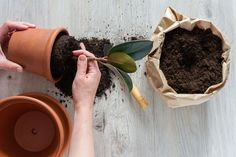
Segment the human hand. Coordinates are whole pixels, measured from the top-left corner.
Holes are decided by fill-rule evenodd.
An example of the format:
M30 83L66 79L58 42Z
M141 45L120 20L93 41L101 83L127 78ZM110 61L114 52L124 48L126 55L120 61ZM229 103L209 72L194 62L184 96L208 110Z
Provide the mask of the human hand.
M19 22L7 21L1 26L0 27L0 69L8 70L9 71L22 72L23 70L23 68L19 65L13 62L8 60L5 55L6 54L8 50L8 46L11 35L16 31L20 31L25 30L29 28L33 28L37 27L33 24L32 24L25 22Z
M77 67L77 71L72 87L73 98L75 106L75 110L79 110L81 108L92 108L96 92L100 81L101 73L100 71L96 60L90 60L88 61L87 57L90 57L95 58L95 56L91 53L87 51L83 43L80 43L81 50L79 50L73 51L73 55L78 56Z

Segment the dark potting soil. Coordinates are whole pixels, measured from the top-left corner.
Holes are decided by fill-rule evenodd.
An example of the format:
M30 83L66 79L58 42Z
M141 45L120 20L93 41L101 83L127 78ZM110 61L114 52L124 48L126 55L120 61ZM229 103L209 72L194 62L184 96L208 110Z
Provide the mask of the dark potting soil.
M68 65L74 64L71 62L75 62L75 60L72 60L73 55L72 51L75 50L79 49L79 45L77 40L73 37L66 35L62 35L57 38L55 43L54 43L52 52L51 57L51 71L53 78L59 78L67 71L69 67Z
M77 69L77 61L73 56L72 51L75 50L80 49L79 43L82 42L85 44L87 50L93 53L94 53L95 56L99 57L104 56L104 51L107 51L112 45L109 40L105 39L92 38L90 39L82 39L76 40L74 37L70 36L63 35L58 38L55 43L53 47L52 55L51 60L51 68L54 79L55 78L62 76L61 80L54 85L61 90L64 95L68 96L72 96L72 85ZM103 95L107 96L106 95L105 91L108 89L112 86L112 80L111 75L109 69L104 66L99 64L99 66L101 73L101 79L96 95L98 97L102 97Z
M178 28L166 33L161 55L160 62L160 67L164 74L166 78L169 85L178 93L186 93L190 94L197 93L203 93L212 85L219 84L222 80L222 60L223 62L222 53L222 40L218 36L214 35L210 29L203 30L196 27L192 31L188 31L182 28Z

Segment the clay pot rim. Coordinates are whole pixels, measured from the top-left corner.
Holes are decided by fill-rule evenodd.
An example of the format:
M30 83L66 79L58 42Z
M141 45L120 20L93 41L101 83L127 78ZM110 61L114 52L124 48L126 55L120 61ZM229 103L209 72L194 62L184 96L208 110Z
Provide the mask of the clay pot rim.
M7 109L10 106L14 104L7 104L6 106L6 103L15 103L13 102L19 103L19 101L26 100L46 109L53 119L54 122L56 122L55 125L58 129L59 135L59 144L57 146L56 151L57 157L59 153L60 154L64 144L64 136L62 136L64 131L62 124L59 117L53 109L52 109L45 103L37 99L27 96L13 96L0 100L0 113L2 109L3 110ZM1 106L4 104L5 104L5 106Z
M47 51L46 54L47 61L46 64L48 65L46 65L49 70L45 72L47 72L47 75L46 73L48 80L52 82L53 83L54 83L58 82L61 78L62 77L57 78L53 78L51 70L51 55L53 47L57 37L58 37L58 35L62 33L66 35L69 35L68 31L63 27L61 27L57 28L53 29L53 30L52 34L48 40L47 44L46 48L47 46L46 51Z

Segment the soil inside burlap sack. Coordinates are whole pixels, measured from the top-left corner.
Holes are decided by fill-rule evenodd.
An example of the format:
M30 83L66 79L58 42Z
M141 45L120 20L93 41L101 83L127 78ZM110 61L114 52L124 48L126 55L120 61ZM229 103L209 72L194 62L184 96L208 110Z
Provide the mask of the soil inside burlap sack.
M222 60L223 62L222 53L222 40L218 36L214 35L210 29L203 30L196 27L191 31L189 31L181 28L177 28L165 34L165 38L162 50L160 62L160 67L164 74L166 78L169 85L178 93L192 94L196 93L203 93L211 86L220 83L222 80Z

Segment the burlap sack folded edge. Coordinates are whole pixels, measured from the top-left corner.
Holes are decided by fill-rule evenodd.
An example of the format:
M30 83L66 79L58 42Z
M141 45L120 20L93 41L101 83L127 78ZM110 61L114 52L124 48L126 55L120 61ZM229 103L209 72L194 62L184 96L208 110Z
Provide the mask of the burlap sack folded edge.
M147 77L149 81L152 86L156 91L160 92L161 96L167 104L168 106L173 108L193 105L197 105L207 101L221 89L225 84L229 74L230 58L229 59L230 53L230 47L224 36L220 32L211 22L203 19L193 18L188 17L179 13L169 6L166 10L165 16L163 17L157 27L152 36L153 44L153 48L150 53L146 62L147 73ZM188 30L192 30L196 26L203 29L210 28L214 34L218 36L222 39L222 43L223 51L222 56L224 59L222 65L222 71L223 79L221 83L211 86L207 90L204 94L177 94L174 89L169 86L165 77L162 71L159 67L160 61L161 50L164 40L165 33L170 31L178 27L180 27Z

